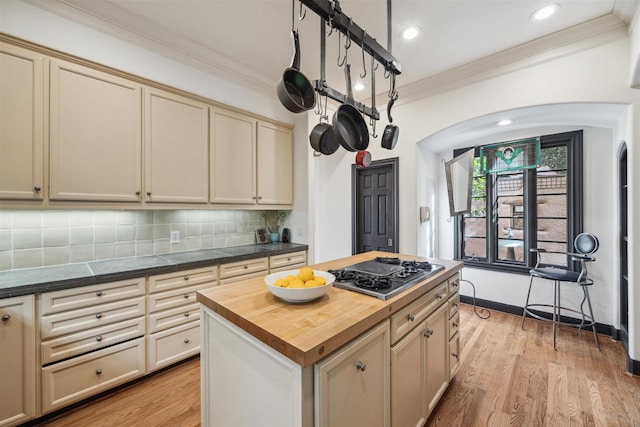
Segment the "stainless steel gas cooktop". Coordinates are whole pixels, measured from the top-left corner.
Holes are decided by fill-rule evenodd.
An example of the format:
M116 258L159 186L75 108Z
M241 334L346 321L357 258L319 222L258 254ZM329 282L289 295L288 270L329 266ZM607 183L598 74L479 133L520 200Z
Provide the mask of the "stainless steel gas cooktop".
M341 269L328 271L336 276L334 287L355 291L385 300L398 294L421 282L444 268L444 266L423 261L405 261L398 258L384 257L378 257L372 260L359 263Z

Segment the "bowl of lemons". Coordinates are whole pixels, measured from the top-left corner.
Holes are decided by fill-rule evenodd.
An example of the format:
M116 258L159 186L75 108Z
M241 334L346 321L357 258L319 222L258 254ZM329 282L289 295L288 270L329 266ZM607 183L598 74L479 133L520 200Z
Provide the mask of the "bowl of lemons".
M314 270L308 267L304 267L298 270L289 270L273 273L266 276L264 280L270 292L277 297L285 301L295 303L312 301L323 296L333 284L335 280L335 276L327 272L319 270Z

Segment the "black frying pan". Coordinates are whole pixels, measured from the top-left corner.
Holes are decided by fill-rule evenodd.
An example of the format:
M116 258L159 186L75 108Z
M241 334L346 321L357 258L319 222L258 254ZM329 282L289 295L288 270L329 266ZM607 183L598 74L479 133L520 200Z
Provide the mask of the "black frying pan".
M353 98L351 85L350 68L349 64L344 65L347 90L347 98L334 114L332 120L332 129L337 141L348 151L354 152L364 150L368 147L369 141L369 134L367 125L364 119L358 110L353 104Z
M304 74L299 71L300 65L300 50L299 39L297 30L291 32L294 46L294 55L291 67L285 69L277 86L277 94L280 101L285 108L294 113L298 113L312 109L315 106L316 100L314 89L311 83Z

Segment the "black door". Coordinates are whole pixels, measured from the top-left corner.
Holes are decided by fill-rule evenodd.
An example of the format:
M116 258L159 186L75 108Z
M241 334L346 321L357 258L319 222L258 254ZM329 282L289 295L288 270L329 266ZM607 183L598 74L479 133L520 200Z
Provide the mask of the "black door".
M352 251L354 254L371 251L376 251L398 252L398 158L373 161L370 166L366 168L352 167L353 221Z
M629 305L628 300L628 210L628 191L627 148L625 143L618 157L619 178L619 202L620 216L619 220L620 226L620 234L619 238L620 246L619 270L620 274L619 280L620 284L620 340L628 354ZM632 366L628 366L628 370L633 373Z

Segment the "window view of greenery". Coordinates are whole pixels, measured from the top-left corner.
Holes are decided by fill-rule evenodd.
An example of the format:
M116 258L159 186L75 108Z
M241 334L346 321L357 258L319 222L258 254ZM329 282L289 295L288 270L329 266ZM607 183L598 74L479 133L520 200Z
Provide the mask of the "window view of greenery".
M571 249L567 246L572 240L568 216L571 191L568 187L569 164L568 159L569 145L573 140L569 138L559 141L555 137L545 142L543 137L541 144L539 168L482 174L479 154L474 160L474 171L472 187L472 208L471 213L458 217L458 258L475 263L499 264L523 268L535 264L534 255L529 255L529 248L535 247L547 249L543 262L554 265L565 266L567 262L566 252Z

